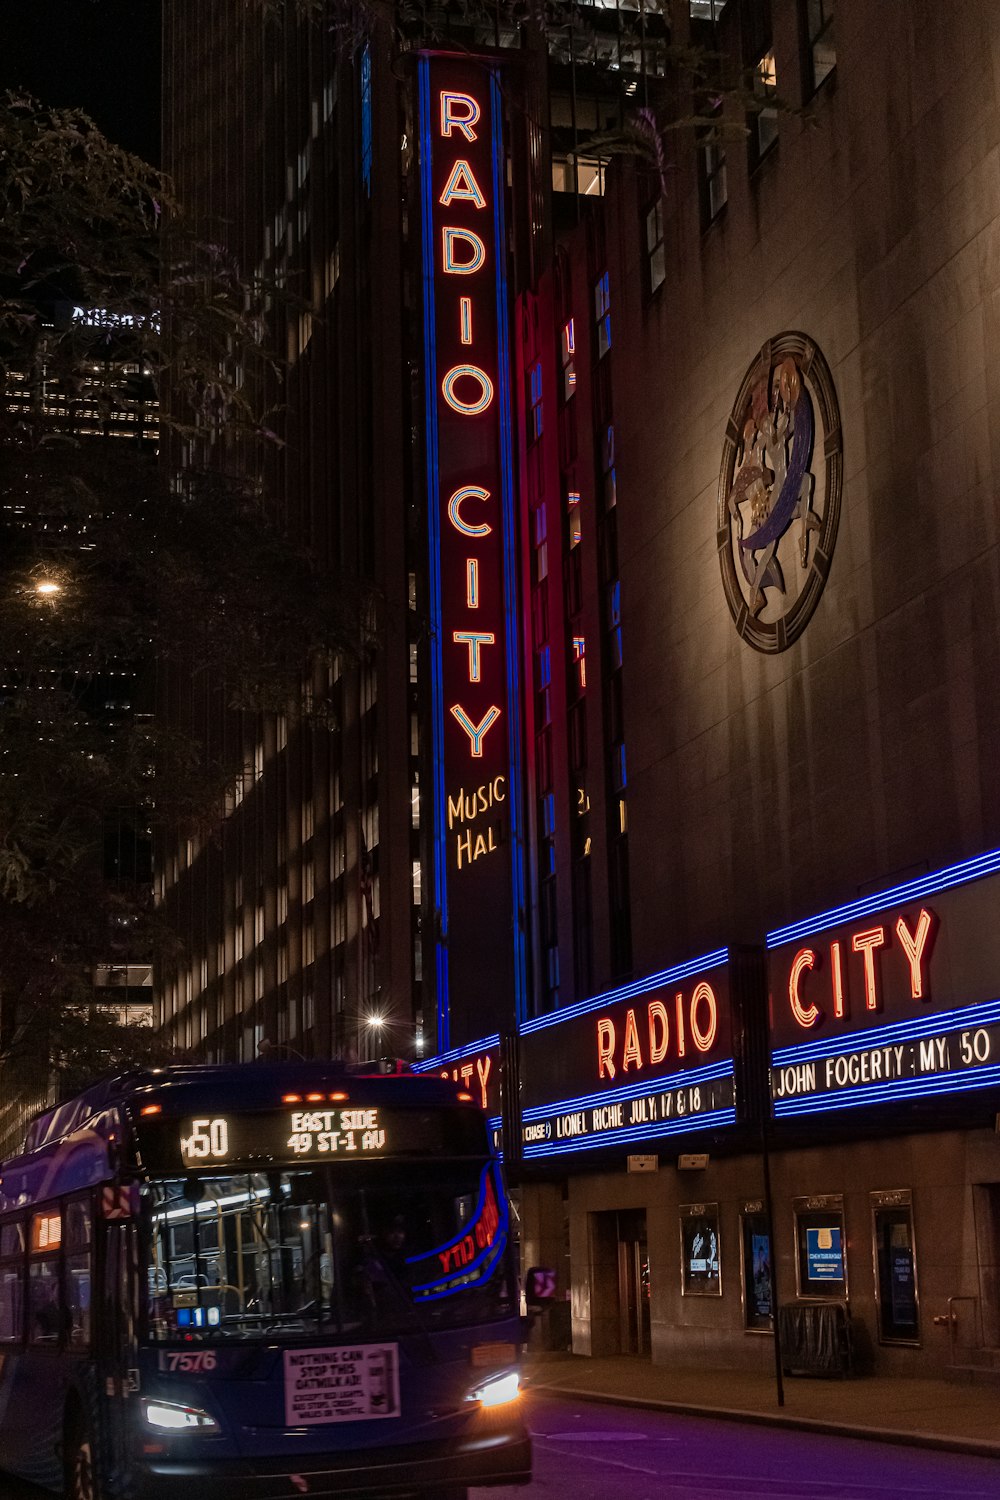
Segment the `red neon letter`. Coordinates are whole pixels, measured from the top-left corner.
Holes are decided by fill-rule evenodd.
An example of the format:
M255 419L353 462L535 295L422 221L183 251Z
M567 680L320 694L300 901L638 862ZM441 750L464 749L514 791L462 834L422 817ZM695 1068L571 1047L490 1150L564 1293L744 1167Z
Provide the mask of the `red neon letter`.
M604 1077L606 1071L609 1078L613 1079L617 1073L613 1057L615 1042L615 1030L613 1022L610 1018L600 1018L597 1024L598 1055L599 1067L599 1079Z
M486 201L468 162L461 159L455 162L447 183L439 199L440 205L447 206L454 200L473 202L478 209L486 208Z
M669 1020L665 1005L661 1001L655 1000L648 1005L648 1019L650 1058L651 1065L662 1061L666 1055L669 1044ZM660 1036L658 1041L656 1034L656 1023L660 1026Z
M454 643L467 645L469 650L469 680L477 683L481 678L480 646L494 644L496 638L494 632L454 631L453 636Z
M640 1050L634 1009L627 1012L622 1061L622 1072L626 1074L630 1062L635 1062L637 1071L641 1071L643 1064Z
M492 382L486 372L471 364L453 366L445 375L442 382L442 393L447 403L456 411L464 415L477 415L486 410L493 400L494 390ZM467 378L479 383L479 395L473 401L464 401L456 394L455 389L458 379Z
M485 735L500 716L500 710L494 705L489 708L478 725L474 725L464 711L459 705L453 705L450 711L463 730L468 734L471 744L471 753L473 757L479 758L483 755L482 744Z
M841 944L833 941L830 946L830 953L833 996L835 1017L843 1017L845 1009L843 982Z
M487 1109L487 1086L492 1064L490 1056L486 1054L485 1058L476 1058L476 1067L480 1083L482 1108Z
M677 1035L677 1051L678 1057L684 1057L686 1048L683 1009L683 994L678 992L675 996L675 1012Z
M486 522L475 525L467 522L461 517L460 506L466 498L474 498L485 501L490 498L490 492L481 486L467 485L455 491L450 498L448 504L448 514L451 524L464 535L472 537L485 536L491 533L492 527Z
M932 930L933 916L927 909L921 908L915 932L911 937L903 916L897 920L896 931L909 963L910 973L911 994L914 999L925 998L925 978L922 968L922 961L927 942Z
M464 275L474 273L485 263L486 251L484 243L480 236L473 231L457 227L442 226L443 273ZM464 241L471 252L470 258L462 263L455 258L455 246L457 241Z
M877 1010L879 1005L876 984L874 949L883 946L885 942L884 928L878 927L853 936L852 943L853 951L862 953L864 961L866 1006L868 1010Z
M815 1005L803 1006L800 999L798 990L800 976L804 970L814 968L816 961L816 954L808 948L799 951L794 957L789 977L788 986L789 1000L793 1014L798 1024L806 1028L813 1026L820 1017L820 1011Z
M480 118L480 106L474 98L466 94L443 90L440 95L441 125L441 136L446 138L451 137L453 128L461 132L470 143L478 138L472 127ZM464 107L465 113L457 113Z
M702 1052L708 1051L714 1042L717 1033L718 1019L718 1010L716 998L710 985L703 980L696 986L692 996L690 1011L690 1020L692 1036L697 1049ZM698 1006L704 1002L709 1007L709 1025L703 1032L698 1025Z

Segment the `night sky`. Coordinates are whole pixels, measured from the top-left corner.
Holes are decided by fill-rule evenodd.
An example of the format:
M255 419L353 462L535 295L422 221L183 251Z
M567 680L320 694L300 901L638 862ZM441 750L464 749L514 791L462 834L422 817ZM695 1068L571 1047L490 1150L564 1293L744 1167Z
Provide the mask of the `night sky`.
M83 108L110 139L154 163L159 163L160 65L160 0L0 0L0 88L26 89L47 105Z

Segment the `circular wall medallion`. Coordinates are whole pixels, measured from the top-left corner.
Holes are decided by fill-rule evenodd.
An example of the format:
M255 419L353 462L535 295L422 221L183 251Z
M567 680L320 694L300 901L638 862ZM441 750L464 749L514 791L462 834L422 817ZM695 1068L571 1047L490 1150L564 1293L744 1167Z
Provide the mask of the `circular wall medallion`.
M739 633L752 648L769 653L781 652L802 634L816 607L828 575L838 527L842 486L842 439L839 408L829 367L816 345L803 334L788 331L767 341L744 377L729 420L724 443L718 496L718 546L725 594Z

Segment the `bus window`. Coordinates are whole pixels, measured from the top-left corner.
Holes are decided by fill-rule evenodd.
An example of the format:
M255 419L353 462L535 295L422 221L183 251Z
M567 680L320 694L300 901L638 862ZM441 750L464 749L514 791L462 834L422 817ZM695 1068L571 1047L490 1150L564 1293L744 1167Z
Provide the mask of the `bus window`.
M361 1184L352 1169L254 1173L202 1179L204 1194L195 1202L181 1179L155 1181L147 1251L148 1327L153 1339L259 1339L329 1330L339 1337L379 1337L419 1329L479 1323L510 1315L513 1283L508 1279L506 1203L492 1169L481 1163L444 1164L369 1162Z
M90 1342L91 1294L91 1212L89 1203L85 1198L67 1202L65 1213L65 1234L64 1299L67 1336L71 1347L86 1348Z
M50 1209L33 1215L31 1223L31 1257L29 1263L28 1308L28 1325L29 1341L34 1344L58 1345L60 1331L59 1250L61 1243L61 1217L59 1211Z
M0 1226L0 1343L20 1342L23 1336L24 1301L23 1297L24 1275L24 1223L8 1221Z

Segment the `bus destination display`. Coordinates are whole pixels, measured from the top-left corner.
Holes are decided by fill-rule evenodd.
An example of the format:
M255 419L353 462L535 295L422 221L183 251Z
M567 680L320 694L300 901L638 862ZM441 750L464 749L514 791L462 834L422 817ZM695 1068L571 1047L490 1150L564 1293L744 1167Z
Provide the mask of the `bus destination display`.
M351 1154L379 1155L387 1150L387 1132L380 1124L380 1110L374 1107L348 1107L289 1111L284 1115L285 1125L272 1153L297 1158ZM244 1143L245 1127L251 1123L245 1116L206 1116L179 1121L179 1144L182 1163L189 1166L238 1158L247 1147L256 1155L261 1149L259 1144Z
M249 1112L204 1110L199 1113L137 1121L137 1128L144 1164L151 1171L206 1168L241 1163L321 1164L336 1161L354 1161L418 1155L488 1155L484 1121L480 1111L460 1108L431 1111L351 1101L343 1103L298 1104L286 1108Z

